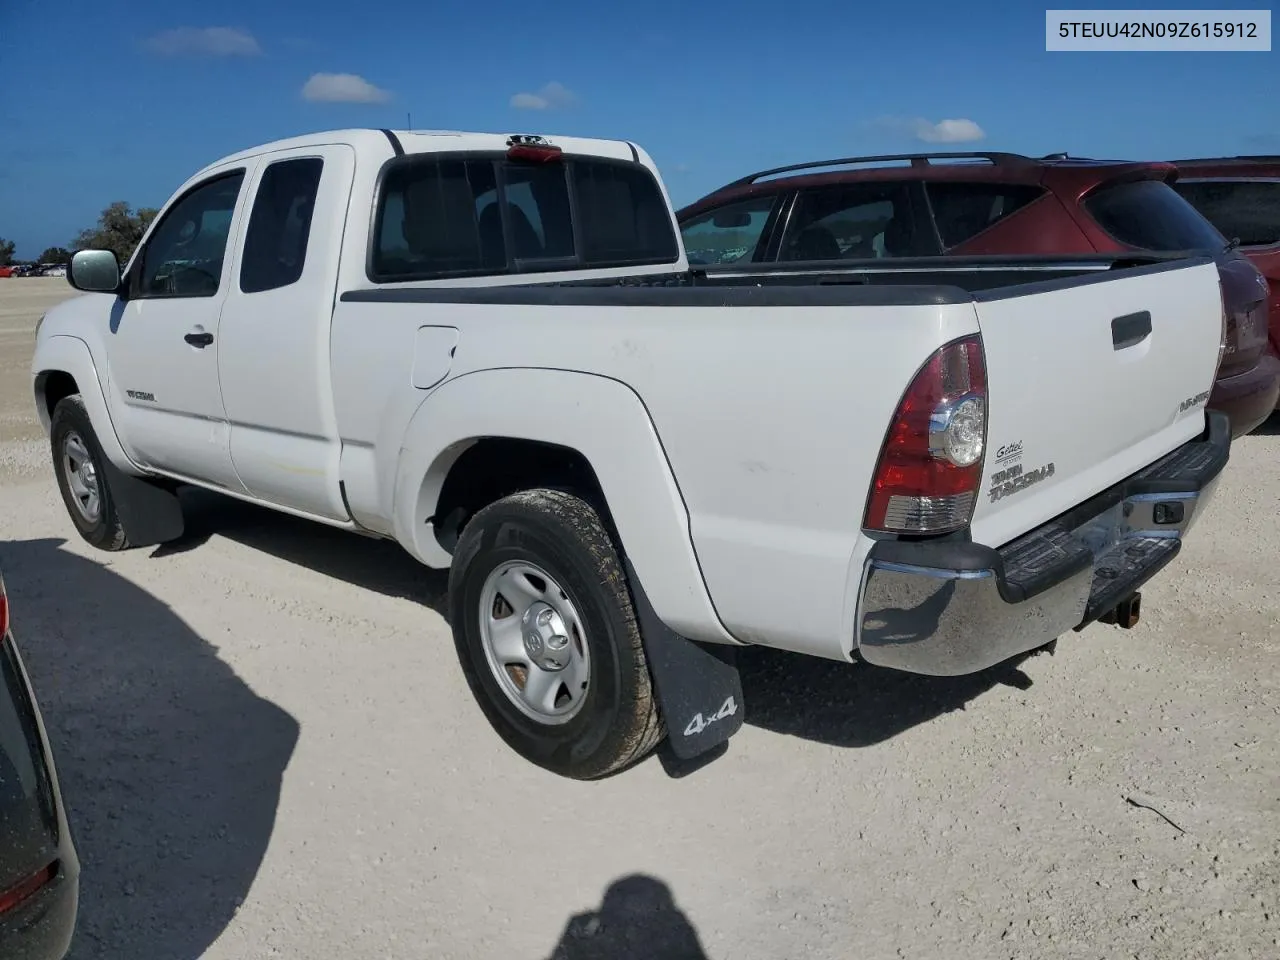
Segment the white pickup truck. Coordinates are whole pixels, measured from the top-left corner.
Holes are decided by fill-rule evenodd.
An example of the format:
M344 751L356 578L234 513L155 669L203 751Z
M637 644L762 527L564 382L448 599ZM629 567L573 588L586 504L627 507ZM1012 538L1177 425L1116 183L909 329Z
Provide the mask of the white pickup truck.
M42 318L33 365L34 398L70 517L87 542L111 551L182 536L178 485L193 484L360 534L395 540L429 568L449 568L450 618L463 673L492 727L523 757L567 777L596 778L635 762L667 736L682 759L721 745L744 720L734 649L747 643L938 676L970 673L1034 649L1097 619L1133 623L1139 587L1174 557L1229 458L1229 425L1204 407L1226 342L1218 273L1211 258L894 261L690 271L667 195L650 158L631 142L504 135L356 130L313 135L246 150L206 167L176 191L123 271L109 251L77 252L68 281L84 292Z

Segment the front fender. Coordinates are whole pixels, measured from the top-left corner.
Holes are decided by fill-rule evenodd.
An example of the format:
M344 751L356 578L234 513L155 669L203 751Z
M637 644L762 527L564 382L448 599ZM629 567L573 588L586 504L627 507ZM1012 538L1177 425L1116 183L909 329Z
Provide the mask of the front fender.
M693 548L687 511L649 413L636 393L622 382L601 376L560 370L511 368L468 373L445 383L429 395L411 418L400 447L393 498L393 521L397 540L429 566L447 568L452 558L438 543L428 519L433 516L439 494L450 467L473 440L485 437L509 437L561 445L579 451L590 463L603 490L627 556L659 617L680 635L709 642L736 643L715 613Z
M51 335L38 340L32 363L33 389L36 411L46 435L50 428L50 414L46 403L45 387L49 373L62 372L70 375L75 381L102 449L114 465L126 474L140 476L144 473L130 459L119 441L105 398L104 390L90 350L85 341L77 337L66 335Z

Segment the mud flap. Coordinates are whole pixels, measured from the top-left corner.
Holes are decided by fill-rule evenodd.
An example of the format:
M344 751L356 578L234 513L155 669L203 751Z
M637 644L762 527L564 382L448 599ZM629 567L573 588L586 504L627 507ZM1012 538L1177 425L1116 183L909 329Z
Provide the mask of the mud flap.
M657 616L629 559L623 560L637 614L641 635L673 753L681 760L692 759L722 744L741 728L744 720L743 697L735 646L697 643L674 632Z
M184 520L179 499L176 494L150 481L124 473L104 455L100 459L103 464L107 482L121 524L130 545L136 547L152 546L172 541L180 537L184 531Z

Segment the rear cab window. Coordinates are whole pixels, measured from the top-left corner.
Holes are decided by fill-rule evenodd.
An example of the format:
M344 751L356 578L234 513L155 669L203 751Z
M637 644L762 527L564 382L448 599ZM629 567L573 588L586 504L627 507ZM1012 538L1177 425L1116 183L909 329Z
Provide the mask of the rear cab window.
M1280 244L1280 179L1272 180L1197 180L1175 181L1174 189L1212 223L1225 238L1238 239L1243 247L1259 247Z
M1198 211L1167 183L1156 180L1140 180L1105 186L1086 197L1083 206L1100 227L1120 243L1139 249L1164 252L1192 250L1220 251L1227 241Z
M368 274L375 283L675 263L681 253L667 203L654 175L640 163L571 156L552 162L518 162L496 154L452 157L429 155L393 160L384 173L378 201Z

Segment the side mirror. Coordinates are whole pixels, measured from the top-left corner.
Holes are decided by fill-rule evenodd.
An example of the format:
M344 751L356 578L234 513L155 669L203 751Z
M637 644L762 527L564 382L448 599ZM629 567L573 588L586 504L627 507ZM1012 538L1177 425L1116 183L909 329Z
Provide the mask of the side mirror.
M120 268L114 252L106 250L85 250L74 253L67 274L69 282L75 289L87 292L114 293L120 286Z

